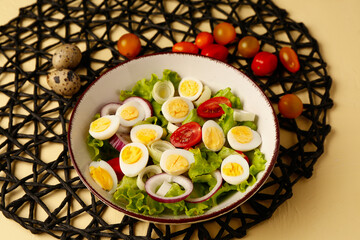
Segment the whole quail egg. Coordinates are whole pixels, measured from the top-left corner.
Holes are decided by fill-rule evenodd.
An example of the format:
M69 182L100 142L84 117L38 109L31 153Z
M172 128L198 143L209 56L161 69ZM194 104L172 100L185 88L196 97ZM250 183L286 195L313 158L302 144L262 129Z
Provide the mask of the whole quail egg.
M70 96L74 94L80 89L81 85L80 77L74 72L71 70L67 69L63 69L61 70L56 70L48 74L47 78L47 82L50 87L54 91L58 94L65 96Z
M72 44L63 44L57 49L52 58L52 62L53 66L57 69L72 69L76 67L80 62L82 58L82 55L80 50L76 45Z

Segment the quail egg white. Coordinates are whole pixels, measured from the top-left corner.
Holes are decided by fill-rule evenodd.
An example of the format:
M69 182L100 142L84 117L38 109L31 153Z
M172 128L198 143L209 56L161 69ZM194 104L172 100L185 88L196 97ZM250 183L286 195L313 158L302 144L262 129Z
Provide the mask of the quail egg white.
M246 126L236 126L232 128L228 131L227 138L229 144L233 149L243 151L249 151L259 146L262 142L261 137L259 133Z
M144 111L142 107L138 102L134 101L129 101L120 106L117 110L115 115L116 115L120 117L120 125L122 126L129 127L133 126L140 121L144 120L145 116L145 115Z
M129 143L123 147L120 153L119 160L120 167L125 176L132 177L134 177L138 175L146 166L148 162L149 157L149 153L147 148L144 144L140 143Z
M95 120L90 124L89 133L93 138L101 140L105 140L111 138L117 131L119 127L120 123L120 119L118 116L112 115L106 115Z
M192 78L184 78L180 81L179 85L178 90L180 96L189 99L190 101L194 101L199 98L203 90L203 85L199 80Z
M89 167L90 175L95 182L103 189L108 192L111 193L115 192L118 182L117 176L114 170L106 161L102 160L98 161L92 161Z
M185 98L179 97L173 97L169 99L162 105L161 111L166 119L167 120L172 123L180 123L184 121L190 112L194 107L193 103L189 100Z
M242 182L248 179L249 175L249 166L247 162L242 156L238 155L230 155L224 159L221 165L221 174L223 179L228 183L234 185L240 184Z
M224 146L225 142L225 135L222 128L214 121L213 120L209 120L204 123L204 124L202 128L202 140L206 148L213 151L218 151Z
M171 175L179 175L189 170L191 164L195 162L194 155L189 151L182 149L171 149L164 151L161 157L160 162L160 166L162 170Z
M147 145L161 138L163 134L163 130L161 126L150 124L141 124L143 125L138 125L133 127L130 132L130 137L132 142L139 142L144 144Z

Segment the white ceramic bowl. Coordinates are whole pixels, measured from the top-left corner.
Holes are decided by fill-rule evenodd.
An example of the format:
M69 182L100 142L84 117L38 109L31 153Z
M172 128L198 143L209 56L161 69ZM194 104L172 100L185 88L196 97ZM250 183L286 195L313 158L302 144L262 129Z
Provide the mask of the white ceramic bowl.
M74 166L82 181L91 192L107 205L132 217L146 221L170 224L190 223L208 220L228 212L242 204L254 194L264 183L272 171L277 158L279 143L279 129L276 115L270 102L261 89L248 77L237 69L223 62L197 55L170 53L164 53L144 56L124 63L108 71L92 83L80 98L74 109L69 123L68 142L71 159ZM257 182L243 193L238 192L200 216L190 217L185 215L175 216L171 215L147 216L132 212L114 203L111 199L111 195L104 191L94 182L89 173L89 166L91 159L86 143L86 139L89 125L93 117L105 103L119 100L119 90L130 90L137 81L144 78L150 78L153 73L161 79L164 68L178 72L181 77L191 76L200 80L214 91L227 87L231 87L233 93L240 97L244 109L257 115L258 131L261 135L263 140L260 149L265 155L267 161L265 170L259 173Z

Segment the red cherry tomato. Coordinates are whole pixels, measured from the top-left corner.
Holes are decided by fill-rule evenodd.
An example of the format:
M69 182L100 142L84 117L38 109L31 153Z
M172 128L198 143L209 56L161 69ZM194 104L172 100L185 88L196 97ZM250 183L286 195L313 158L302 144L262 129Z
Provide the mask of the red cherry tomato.
M230 24L231 23L223 22L217 25L216 25L213 31L214 38L216 43L223 45L225 45L230 43L235 40L236 36L236 32L234 27Z
M114 158L106 162L114 169L114 170L117 176L118 180L121 180L122 179L124 175L120 168L119 158L117 157L118 158Z
M227 58L228 54L228 50L225 46L217 44L211 44L206 46L202 49L201 54L202 55L217 59L225 62Z
M260 48L260 46L259 42L255 37L251 36L245 36L239 41L238 46L238 53L243 57L247 58L251 58L255 56L258 52Z
M225 97L213 97L206 101L201 104L200 105L197 109L197 113L200 117L207 118L213 118L220 117L224 112L220 105L218 104L225 104L230 107L231 107L231 103L229 99Z
M214 42L214 38L212 34L208 32L200 32L196 37L195 41L195 45L200 49L202 49L206 46L213 43Z
M297 96L293 94L287 94L283 96L282 96L278 104L278 107L281 114L286 118L292 118L290 119L296 118L301 115L301 114L303 110L303 104L300 98Z
M239 150L234 150L241 155L248 163L250 165L249 159L243 152Z
M300 65L297 54L296 53L292 48L288 47L284 47L280 50L279 55L279 57L281 62L287 70L293 73L295 73L300 69Z
M135 58L140 52L141 50L141 43L139 37L134 34L130 33L128 33L121 36L117 43L118 50L120 54L121 54L129 59Z
M201 141L202 138L201 127L198 123L194 122L190 122L181 126L175 131L174 131L170 137L170 141L173 146L180 148L184 148L188 149L193 146L197 144Z
M179 42L175 44L174 44L172 48L172 51L175 52L188 53L197 54L199 51L198 47L194 44L190 42Z
M255 56L252 62L251 67L251 68L255 75L260 76L267 76L272 74L275 70L277 66L278 62L276 55L273 54L268 52L260 52L255 55Z

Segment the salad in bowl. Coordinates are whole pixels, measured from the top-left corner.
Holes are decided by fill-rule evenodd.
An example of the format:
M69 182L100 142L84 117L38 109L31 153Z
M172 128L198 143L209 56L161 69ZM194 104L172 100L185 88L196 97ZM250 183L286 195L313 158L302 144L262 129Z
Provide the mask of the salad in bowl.
M247 76L225 63L204 57L185 54L158 54L139 58L125 63L109 71L94 82L80 98L71 117L68 137L71 159L81 179L91 192L108 205L129 215L143 220L162 223L187 223L205 220L221 215L235 208L247 200L259 189L271 172L275 162L279 145L277 120L271 105L262 91ZM138 77L140 71L143 75Z

